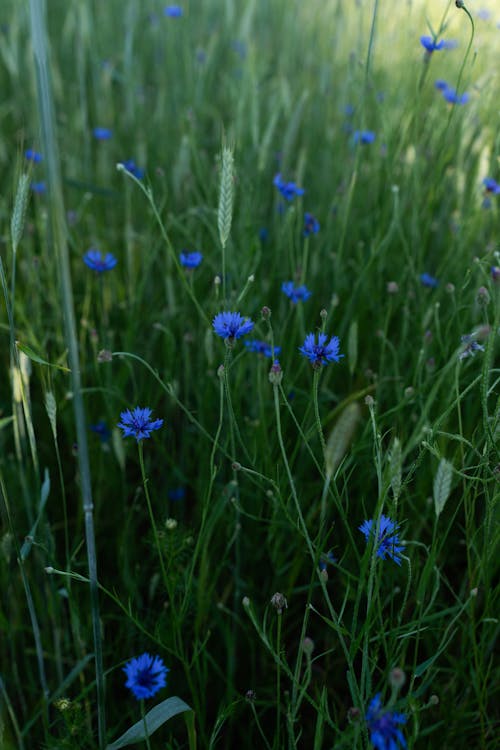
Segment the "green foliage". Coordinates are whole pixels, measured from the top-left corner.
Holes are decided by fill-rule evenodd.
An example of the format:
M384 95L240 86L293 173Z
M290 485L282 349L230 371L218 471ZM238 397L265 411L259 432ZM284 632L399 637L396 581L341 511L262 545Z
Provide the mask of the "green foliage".
M145 703L145 714L177 701L193 709L158 726L150 747L350 749L370 746L365 709L379 691L386 706L409 717L403 731L410 749L447 747L486 750L495 742L498 619L499 373L500 286L490 269L500 265L498 227L500 196L485 193L481 181L489 175L500 183L498 121L499 72L492 63L499 35L494 22L477 21L472 54L470 18L452 3L340 2L190 0L180 18L164 16L160 5L124 0L97 4L62 0L47 2L51 91L35 84L29 13L22 3L6 0L0 47L1 282L0 331L0 743L10 749L98 747L97 684L104 686L105 746L134 726L143 731L139 704L124 686L123 663L143 652L160 655L170 669L166 689ZM210 321L222 310L235 310L255 321L251 337L280 348L278 371L268 358L214 335ZM401 565L379 558L358 527L384 514L398 523L404 551ZM344 358L315 372L298 350L308 332L339 336ZM121 410L148 405L165 424L138 447L117 428ZM20 167L25 147L42 151L40 104L55 114L54 147L41 163ZM81 258L90 246L118 257L117 267L98 275ZM433 84L439 78L471 95L467 105L448 105ZM457 41L457 48L426 54L418 38L425 33ZM272 183L277 172L306 192L286 202ZM288 279L311 290L310 299L293 304L280 290ZM186 270L178 259L182 250L203 252L200 268ZM85 410L85 442L77 433L73 406L79 398ZM49 179L61 192L28 195L29 184ZM319 218L320 232L303 237L305 210ZM354 130L374 130L375 143L355 145ZM130 159L146 172L141 179L116 164ZM464 357L464 334L485 348ZM95 140L94 127L112 128L110 141ZM96 630L102 634L102 671L96 663ZM421 285L422 272L440 280L436 289ZM288 602L279 612L270 602L278 591ZM90 519L95 527L95 548L88 556ZM99 613L90 595L97 573ZM395 667L407 675L404 684L394 685ZM87 441L89 474L81 470ZM74 336L71 341L68 311L74 311Z

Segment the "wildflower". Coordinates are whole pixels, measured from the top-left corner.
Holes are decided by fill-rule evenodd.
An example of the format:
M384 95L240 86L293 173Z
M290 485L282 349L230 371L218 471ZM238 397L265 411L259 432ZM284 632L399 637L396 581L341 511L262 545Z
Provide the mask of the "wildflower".
M320 225L317 219L310 213L306 212L304 215L304 236L307 237L312 234L318 233L319 229L320 229Z
M488 9L482 8L476 14L479 19L484 20L486 21L491 19L491 13Z
M279 592L277 592L272 596L270 604L276 609L278 615L281 615L284 609L288 608L287 600L283 594Z
M317 343L315 334L311 333L306 336L303 346L298 350L311 361L315 369L319 369L323 365L325 365L332 361L338 362L344 355L339 353L340 342L338 337L332 336L327 344L327 334L320 332L317 338Z
M312 294L304 284L295 288L292 281L282 282L282 290L289 299L295 304L300 301L304 301L308 299Z
M486 192L494 194L500 194L500 185L493 178L487 177L483 179L482 184L484 185Z
M43 160L43 156L39 153L32 149L27 149L25 152L25 158L35 164L39 163Z
M101 141L108 140L112 137L112 130L102 127L97 127L93 129L93 134L96 139Z
M400 553L404 550L404 546L400 544L398 532L399 526L388 517L382 514L379 522L372 519L364 521L362 525L357 528L364 534L367 543L372 535L372 531L379 532L376 543L377 547L377 556L385 561L387 555L400 566L401 562Z
M166 675L169 670L164 664L162 659L157 656L152 657L149 653L145 653L140 656L132 659L127 663L123 669L127 676L127 680L125 686L130 689L138 700L152 697L162 688L166 686Z
M265 227L261 227L258 233L259 239L261 243L266 243L269 238L269 232L267 228Z
M407 747L406 741L398 726L406 723L407 719L406 715L390 711L383 711L379 692L370 702L365 717L370 735L370 740L373 746L379 750L397 750L400 745L403 749Z
M435 82L435 88L440 91L443 91L449 88L449 86L447 82L442 79L437 79Z
M270 344L266 342L258 340L245 341L245 345L248 350L262 355L266 357L273 357L273 351ZM274 354L277 355L280 353L282 347L274 346Z
M140 180L144 177L144 170L140 168L136 165L134 160L130 159L123 162L119 162L123 167L124 169L135 177Z
M491 270L491 275L494 282L500 281L500 267L496 266L492 266L490 270Z
M437 42L430 36L424 36L426 35L420 37L420 41L422 45L428 53L433 53L431 52L442 50L445 46L444 40Z
M283 372L280 364L278 359L275 359L268 374L269 381L273 386L277 386L281 384L283 377Z
M437 279L426 272L425 272L420 275L420 280L423 286L425 286L431 288L435 288L438 286L439 282Z
M108 442L111 436L111 433L106 424L102 419L97 423L89 426L90 430L98 435L102 443Z
M174 17L172 18L181 17L183 14L183 10L180 6L176 5L169 5L164 8L164 16L169 17Z
M174 502L184 500L186 492L185 488L181 486L182 487L178 487L170 489L167 494L169 499Z
M350 117L354 114L355 110L354 106L350 104L346 104L343 108L343 112L346 117Z
M462 360L471 356L474 356L476 351L484 351L484 347L477 342L469 333L465 335L461 336L461 341L464 346L458 355L458 359Z
M455 90L450 87L446 87L442 92L443 96L448 103L453 104L463 105L469 101L469 94L465 93L459 95Z
M303 195L305 192L305 190L296 186L295 182L284 182L282 179L281 174L277 174L274 179L273 183L278 190L285 199L289 201L293 200L294 197Z
M37 194L43 194L47 191L46 184L43 180L38 182L31 182L30 187L31 191Z
M327 554L322 554L319 563L319 567L322 572L327 569L328 564L334 564L338 561L330 550Z
M118 427L123 430L123 437L134 436L138 442L145 438L149 438L152 431L162 428L163 423L163 419L150 420L152 411L149 407L142 408L138 406L132 410L127 410L121 413L120 416L122 421L118 423Z
M92 248L87 251L83 257L84 263L91 269L99 273L102 273L115 267L118 261L111 253L107 253L104 257L99 250Z
M254 323L248 318L243 318L240 313L227 311L215 316L212 323L215 333L222 338L227 339L238 339L250 332L254 328Z
M180 259L181 265L187 268L191 269L196 268L201 264L203 257L202 253L197 251L191 252L182 251L180 254Z
M355 145L359 143L364 144L370 144L374 142L376 138L375 132L370 130L355 130L353 136L353 141Z

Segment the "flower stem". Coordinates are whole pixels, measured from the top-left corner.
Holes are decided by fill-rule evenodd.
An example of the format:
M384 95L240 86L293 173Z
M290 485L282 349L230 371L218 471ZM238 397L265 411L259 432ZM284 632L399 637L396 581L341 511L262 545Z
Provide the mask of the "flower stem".
M142 441L138 441L138 445L139 457L141 472L147 505L156 546L161 566L163 580L165 587L168 591L168 580L163 558L163 555L158 535L148 488L148 479L146 475L145 470Z

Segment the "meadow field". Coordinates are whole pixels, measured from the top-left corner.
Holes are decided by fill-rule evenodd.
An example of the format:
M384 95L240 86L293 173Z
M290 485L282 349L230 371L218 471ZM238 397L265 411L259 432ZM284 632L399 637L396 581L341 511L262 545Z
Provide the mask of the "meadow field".
M166 5L155 0L2 0L0 18L0 750L113 750L134 745L154 750L399 750L493 750L500 747L499 578L500 416L500 4L495 0L188 0Z

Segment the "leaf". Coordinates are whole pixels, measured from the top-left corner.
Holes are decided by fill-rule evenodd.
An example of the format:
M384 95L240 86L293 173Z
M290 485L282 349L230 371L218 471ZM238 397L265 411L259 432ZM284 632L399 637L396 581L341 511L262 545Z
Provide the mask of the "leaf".
M22 352L31 360L39 364L46 365L44 366L54 367L63 371L64 372L70 372L70 369L64 366L50 363L42 358L32 349L29 346L18 341L16 341L16 345L18 349Z
M402 480L402 455L401 444L398 438L395 436L389 455L390 481L395 500L397 501L400 495Z
M351 375L353 374L356 367L358 355L358 323L355 319L351 324L349 328L347 340L347 347L349 370Z
M26 537L20 551L20 557L23 562L26 559L31 549L35 538L37 527L41 519L50 491L50 479L48 470L45 468L44 475L44 479L41 490L41 494L37 517L29 533Z
M435 511L438 518L440 515L450 494L451 488L451 483L453 471L453 467L451 463L445 459L443 457L440 462L434 479L433 490Z
M145 726L149 737L161 726L172 717L180 713L193 710L187 704L178 697L175 696L167 699L150 710L145 716L143 721L142 719L131 727L118 739L107 746L106 750L115 750L145 740L146 736L144 732Z
M8 416L10 417L5 417L1 419L0 420L0 430L7 426L8 425L12 422L13 422L14 418L13 416Z

